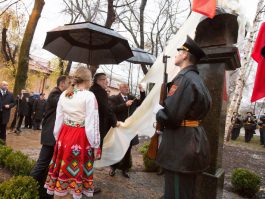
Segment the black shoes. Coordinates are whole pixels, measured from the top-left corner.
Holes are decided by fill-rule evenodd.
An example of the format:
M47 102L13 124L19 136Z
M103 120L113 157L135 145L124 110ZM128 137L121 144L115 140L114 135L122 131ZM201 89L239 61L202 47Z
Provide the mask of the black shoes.
M101 192L101 188L96 186L95 188L94 186L94 190L93 194L97 194Z
M130 177L127 171L122 171L123 176L127 178L131 178Z
M109 172L109 174L111 177L115 176L116 172L115 169L111 168Z

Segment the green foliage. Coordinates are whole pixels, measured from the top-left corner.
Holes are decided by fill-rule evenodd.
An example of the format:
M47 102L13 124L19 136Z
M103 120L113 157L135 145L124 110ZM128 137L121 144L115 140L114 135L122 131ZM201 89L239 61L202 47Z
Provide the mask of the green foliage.
M4 166L5 166L4 161L9 154L13 151L12 148L2 145L0 145L0 164Z
M5 141L1 139L0 140L0 146L1 146L5 145Z
M30 173L30 172L35 164L35 161L31 160L25 155L22 153L18 151L19 152L10 153L6 158L4 161L5 166L15 175L29 175Z
M240 168L236 168L238 169L234 169L232 173L232 177L231 181L234 188L237 193L243 196L251 197L253 196L259 191L261 183L261 177L254 173L246 169Z
M38 189L39 187L37 181L35 181L32 177L28 176L15 176L17 177L13 177L9 180L4 182L5 183L0 184L0 198L9 199L37 199L39 198Z
M148 146L149 148L149 143L145 142L142 147L139 148L139 152L143 155L143 159L145 170L145 171L149 172L153 172L158 171L159 167L154 160L152 160L147 156Z

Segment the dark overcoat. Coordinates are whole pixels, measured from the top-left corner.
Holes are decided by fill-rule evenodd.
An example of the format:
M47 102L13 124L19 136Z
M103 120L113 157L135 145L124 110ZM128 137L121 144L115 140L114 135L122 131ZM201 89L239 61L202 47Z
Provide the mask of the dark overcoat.
M107 92L99 85L95 83L94 83L92 87L90 89L91 92L93 92L96 98L98 105L99 118L99 122L101 141L102 141L107 133L111 127L115 127L117 122L116 116L115 115L109 104Z
M41 140L41 144L43 145L54 146L55 144L55 139L53 133L56 117L56 110L60 95L62 94L62 91L57 87L55 87L50 93L47 100L46 104L45 115L42 122Z
M12 93L8 91L6 91L6 95L5 93L4 97L0 91L0 112L2 119L2 124L7 124L10 118L10 114L11 108L13 108L15 105L15 101ZM5 105L9 105L9 108L5 108Z
M38 120L42 120L44 116L46 103L46 100L42 99L44 100L38 99L37 101L36 99L33 105L33 112L35 113L33 117L33 118Z
M130 116L131 116L138 106L140 106L143 101L145 98L145 92L140 92L140 99L138 99L134 96L132 95L128 95L128 100L134 100L133 104L130 107L126 106L126 103L123 98L121 94L111 96L109 99L110 99L110 103L115 114L118 120L123 122ZM140 144L139 143L138 135L136 135L131 142L132 145Z
M162 141L159 148L157 158L157 163L162 167L173 172L192 173L200 172L206 169L209 165L209 143L205 132L203 126L191 127L181 126L182 121L186 120L197 121L203 120L210 109L212 100L208 90L200 77L196 66L188 66L180 71L176 77L174 78L167 97L165 101L165 105L163 109L159 110L156 116L158 121L162 123L164 127L164 130L162 136Z

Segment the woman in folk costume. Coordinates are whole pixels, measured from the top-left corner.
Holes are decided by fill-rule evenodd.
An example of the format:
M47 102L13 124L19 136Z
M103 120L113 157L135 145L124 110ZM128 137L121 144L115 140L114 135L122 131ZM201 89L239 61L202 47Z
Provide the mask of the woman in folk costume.
M62 196L59 198L68 198L71 193L74 199L80 199L83 194L92 198L94 189L93 184L93 164L95 160L100 158L100 139L99 128L98 107L96 99L93 93L88 90L91 83L91 73L87 68L81 67L75 73L72 86L68 90L64 91L60 97L57 108L55 125L54 130L54 134L56 141L53 157L49 167L49 171L45 185L48 194Z

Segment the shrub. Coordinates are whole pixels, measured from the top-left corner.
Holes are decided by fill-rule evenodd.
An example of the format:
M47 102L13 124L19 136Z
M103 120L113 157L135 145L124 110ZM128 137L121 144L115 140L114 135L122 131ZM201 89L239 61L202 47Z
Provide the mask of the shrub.
M25 155L19 151L18 152L10 153L6 158L4 161L5 166L15 175L29 175L30 173L30 172L35 164L35 161L31 160Z
M0 145L5 145L5 141L2 139L0 139Z
M148 146L149 148L149 143L145 142L142 147L139 148L140 153L143 155L143 159L145 170L145 171L149 172L153 172L158 171L159 167L154 160L152 160L147 156Z
M243 196L251 197L253 196L259 191L261 183L261 177L254 173L246 169L240 168L238 168L232 171L232 177L231 181L234 188L237 193Z
M4 161L8 155L12 152L12 149L11 148L6 146L0 145L0 164L4 166L5 166Z
M39 198L38 189L38 183L32 177L28 176L15 176L17 177L13 177L9 180L4 182L5 183L0 184L0 198L9 199L37 199Z

